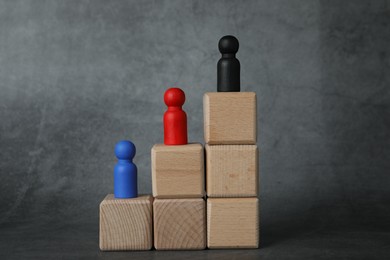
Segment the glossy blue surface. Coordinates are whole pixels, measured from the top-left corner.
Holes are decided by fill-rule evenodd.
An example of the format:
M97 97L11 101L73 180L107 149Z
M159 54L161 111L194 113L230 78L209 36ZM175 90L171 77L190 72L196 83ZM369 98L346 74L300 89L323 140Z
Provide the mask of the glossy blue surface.
M115 154L118 160L118 162L114 169L114 196L117 198L134 198L138 196L137 179L137 169L136 165L132 161L135 155L136 151L135 145L130 141L124 140L117 143L115 147Z

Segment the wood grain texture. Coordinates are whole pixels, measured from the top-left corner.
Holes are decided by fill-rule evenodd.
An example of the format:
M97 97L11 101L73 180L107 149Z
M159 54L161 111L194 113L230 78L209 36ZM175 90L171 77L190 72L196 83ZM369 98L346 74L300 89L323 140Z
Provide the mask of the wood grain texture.
M191 199L155 199L153 204L154 216L154 245L157 250L200 250L206 248L206 206L203 198L195 198Z
M256 94L253 92L218 92L213 93L205 93L203 98L204 112L204 132L205 142L209 144L255 144L257 136L256 103Z
M135 250L150 250L153 244L152 223L152 209L153 197L149 195L144 195L131 199L115 199L113 194L109 194L100 204L100 224L99 241L100 249L104 251Z
M207 245L209 249L226 248L259 248L259 207L258 198L207 198Z
M207 187L206 191L208 197L258 197L258 149L256 145L206 145L205 147L206 153L206 181Z
M152 170L152 178L153 196L157 198L186 198L203 197L205 193L204 184L204 150L201 144L195 143L197 144L179 145L178 146L158 144L154 145L151 152Z

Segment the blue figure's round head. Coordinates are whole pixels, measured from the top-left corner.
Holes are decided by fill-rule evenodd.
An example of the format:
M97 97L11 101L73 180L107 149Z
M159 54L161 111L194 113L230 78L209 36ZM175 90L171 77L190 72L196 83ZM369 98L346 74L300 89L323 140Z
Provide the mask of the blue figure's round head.
M123 141L118 142L115 147L115 154L118 159L125 160L132 160L134 157L136 152L136 148L134 144L130 141L126 140L121 140Z

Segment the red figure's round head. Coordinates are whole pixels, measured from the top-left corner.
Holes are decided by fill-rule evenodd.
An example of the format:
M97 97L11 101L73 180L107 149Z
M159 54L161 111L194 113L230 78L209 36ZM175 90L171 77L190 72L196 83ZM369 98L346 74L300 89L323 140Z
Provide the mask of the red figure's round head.
M184 91L179 88L170 88L165 92L164 96L164 100L165 104L169 107L173 106L176 107L180 107L184 104L185 100L185 95Z

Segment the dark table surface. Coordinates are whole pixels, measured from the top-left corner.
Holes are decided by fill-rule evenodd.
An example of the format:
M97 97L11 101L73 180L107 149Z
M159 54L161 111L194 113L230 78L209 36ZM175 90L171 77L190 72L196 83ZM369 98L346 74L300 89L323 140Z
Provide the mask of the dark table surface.
M261 248L256 250L213 250L191 251L155 251L157 250L138 252L100 252L98 244L98 227L96 223L83 223L68 225L57 223L36 224L38 223L11 223L0 228L0 259L121 259L255 259L390 259L390 232L388 232L388 224L386 220L374 220L370 222L357 224L346 219L330 223L324 223L314 226L309 223L305 225L297 225L288 221L270 226L261 225Z

